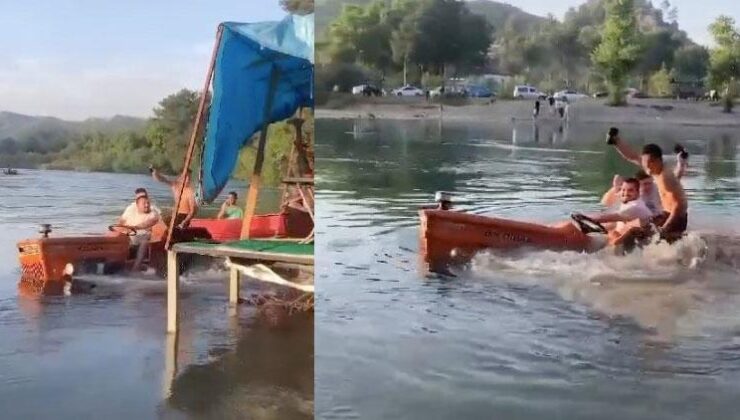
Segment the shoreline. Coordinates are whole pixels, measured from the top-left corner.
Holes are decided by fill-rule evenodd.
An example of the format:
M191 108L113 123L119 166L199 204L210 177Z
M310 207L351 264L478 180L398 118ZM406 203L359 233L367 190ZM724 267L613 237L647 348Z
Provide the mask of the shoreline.
M485 100L476 99L470 103L458 106L429 103L423 98L355 98L347 99L348 105L334 107L326 106L316 107L315 114L316 119L375 119L398 120L428 120L441 119L462 122L505 123L516 121L532 121L532 112L534 100L497 100L491 103ZM569 123L595 123L619 125L634 124L727 127L740 127L740 110L736 109L733 113L724 113L719 105L710 106L710 102L700 102L666 99L641 99L629 98L627 107L609 107L600 99L587 98L573 103L569 107ZM538 121L558 123L561 119L550 108L546 101L541 101L541 109Z

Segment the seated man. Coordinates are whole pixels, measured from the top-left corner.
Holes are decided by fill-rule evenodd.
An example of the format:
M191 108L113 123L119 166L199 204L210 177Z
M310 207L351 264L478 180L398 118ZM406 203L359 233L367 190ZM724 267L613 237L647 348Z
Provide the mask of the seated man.
M616 211L587 216L597 223L603 224L607 234L607 241L603 243L603 237L591 237L592 248L597 249L607 245L621 245L627 241L637 237L650 222L652 214L645 204L639 197L639 182L634 178L630 178L622 182L619 196L621 203ZM561 229L573 232L582 230L571 222L563 222L553 226ZM580 216L576 213L574 217Z
M634 232L633 227L643 228L649 224L653 214L640 197L640 182L635 178L629 178L622 183L620 191L620 199L621 203L618 209L614 212L607 212L589 216L593 220L600 223L606 223L611 224L606 228L609 232L609 243L612 244L618 243L624 240L623 236L630 231Z
M146 189L140 187L135 190L135 199L124 211L124 213L128 211L135 211L137 206L136 201L139 197L145 197L149 198L148 193ZM150 206L151 210L161 215L162 213L158 207L152 203L150 198Z
M640 198L654 216L661 215L663 212L658 191L650 176L642 170L638 170L634 178L638 180L639 184L639 194ZM611 189L606 192L602 198L601 203L606 207L612 207L619 203L620 199L620 193L624 180L620 175L615 175L613 181L613 185Z
M230 191L226 200L223 204L217 216L217 219L243 219L243 212L241 208L236 205L237 199L237 193L232 191L231 193Z
M147 196L139 196L136 200L136 208L128 207L117 221L117 228L114 230L120 234L130 234L134 229L136 234L130 237L131 244L138 247L134 264L132 270L136 271L141 269L141 265L148 248L152 228L160 221L160 214L152 210Z

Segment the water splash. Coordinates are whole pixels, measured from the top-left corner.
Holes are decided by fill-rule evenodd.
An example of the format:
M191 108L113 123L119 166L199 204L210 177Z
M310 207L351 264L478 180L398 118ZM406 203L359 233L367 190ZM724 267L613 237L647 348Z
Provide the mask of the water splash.
M476 255L467 270L477 278L501 278L502 273L508 274L507 281L551 288L564 299L586 305L602 315L629 318L639 326L654 333L652 338L659 341L670 341L678 334L683 336L701 334L699 326L707 323L705 318L719 317L718 306L733 307L726 302L740 302L740 283L736 281L740 273L740 237L691 233L672 245L657 241L622 257L607 250L592 254L572 252L537 251L499 252L488 251ZM721 317L729 329L740 327L738 316L730 323L725 312ZM740 316L740 309L735 309L736 314Z

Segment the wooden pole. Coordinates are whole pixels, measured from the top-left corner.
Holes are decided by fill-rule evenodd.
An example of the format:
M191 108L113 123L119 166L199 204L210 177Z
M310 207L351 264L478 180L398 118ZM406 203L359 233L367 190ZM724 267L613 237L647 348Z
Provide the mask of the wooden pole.
M278 68L272 67L270 79L270 83L265 104L264 115L264 121L259 140L253 173L250 179L245 211L242 228L240 236L242 238L248 239L250 234L251 222L255 212L258 194L261 183L261 174L263 165L266 140L269 124L269 117L272 106L273 98L279 76Z
M235 268L231 267L230 271L229 292L229 302L230 306L236 306L238 302L239 291L240 287L240 275L239 271Z
M165 365L165 369L163 377L163 392L162 398L166 399L170 397L172 393L172 389L174 380L177 375L177 371L178 339L178 335L176 332L171 334L166 334Z
M167 252L167 311L167 333L174 333L177 331L178 317L178 298L179 280L177 258L177 253L171 250Z
M165 249L169 250L171 246L171 241L175 225L175 220L181 201L185 186L184 180L191 163L198 135L201 131L206 101L212 78L218 51L223 31L223 25L219 25L217 31L217 35L202 92L190 141L186 155L182 173L180 179L180 186L173 213L170 222L167 237L165 244Z

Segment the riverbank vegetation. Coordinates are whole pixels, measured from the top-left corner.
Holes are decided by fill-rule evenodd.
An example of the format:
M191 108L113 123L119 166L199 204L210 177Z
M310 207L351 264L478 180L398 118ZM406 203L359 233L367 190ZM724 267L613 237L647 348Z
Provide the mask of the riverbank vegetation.
M51 128L37 128L20 134L19 138L9 137L0 140L0 167L40 167L44 168L112 172L147 173L150 164L167 173L180 173L191 134L200 96L197 92L184 89L161 100L153 112L154 116L146 121L136 120L131 125L104 130L105 125L77 130L65 130L56 125ZM267 185L278 185L294 136L294 128L284 121L272 125L268 134L263 179ZM239 179L247 179L254 162L255 147L246 147L242 151L234 176ZM304 134L313 139L313 116L304 125ZM197 146L194 168L197 172L199 150ZM6 113L17 118L35 118Z
M494 89L503 98L510 96L515 84L531 84L548 93L569 87L585 93L609 92L609 104L623 104L627 87L656 96L674 96L679 85L704 91L715 89L725 96L733 97L737 76L729 75L739 67L731 65L738 50L735 23L731 18L721 17L709 28L718 46L711 51L692 41L678 25L679 10L667 0L663 0L657 7L647 0L589 0L565 13L561 21L552 16L538 17L509 5L491 1L421 0L355 0L351 1L319 0L320 15L317 21L317 89L347 91L354 85L370 82L388 90L409 83L431 89L457 78L466 78Z

